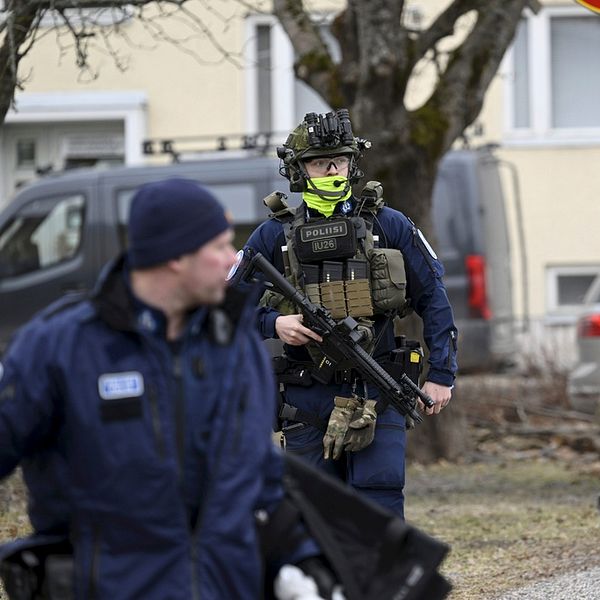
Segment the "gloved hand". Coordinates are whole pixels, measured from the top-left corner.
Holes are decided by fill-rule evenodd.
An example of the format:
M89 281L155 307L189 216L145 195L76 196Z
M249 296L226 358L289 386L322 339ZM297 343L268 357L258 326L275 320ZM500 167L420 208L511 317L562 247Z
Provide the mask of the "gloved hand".
M342 454L344 441L351 420L356 409L359 405L359 399L355 396L348 398L337 396L334 399L335 406L330 416L327 429L323 439L324 455L325 459L333 458L338 460Z
M281 567L274 582L274 592L276 600L346 600L341 584L333 584L330 592L326 591L321 592L318 587L314 576L306 573L298 567L290 564L286 564Z
M377 415L375 408L376 404L376 400L365 400L363 405L357 408L350 422L344 442L345 451L356 452L365 448L372 443L374 438Z

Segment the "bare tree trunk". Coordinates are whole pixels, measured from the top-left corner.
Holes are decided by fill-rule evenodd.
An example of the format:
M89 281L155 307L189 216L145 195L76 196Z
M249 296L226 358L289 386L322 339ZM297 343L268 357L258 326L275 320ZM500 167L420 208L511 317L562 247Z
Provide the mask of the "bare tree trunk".
M8 6L5 34L0 50L0 124L4 122L5 117L13 102L15 89L18 85L18 66L23 54L20 53L20 49L30 33L36 18L38 9L31 6L19 6L19 0L13 0Z
M407 459L423 463L430 463L442 459L454 461L468 454L473 449L473 441L469 436L469 432L466 414L460 403L460 380L458 380L457 387L453 392L453 397L448 406L441 411L438 415L424 416L424 422L418 425L407 433Z
M333 108L349 108L356 135L370 140L373 146L360 162L365 174L364 182L375 179L383 184L385 203L409 216L435 246L431 215L432 193L438 165L443 156L480 113L485 94L514 35L525 6L539 11L539 4L533 0L506 0L500 3L481 0L453 0L427 28L420 31L409 31L403 24L404 1L395 0L348 0L346 8L334 20L332 30L339 43L342 57L341 62L335 63L322 40L317 26L311 22L301 0L274 0L274 11L290 38L297 55L296 74L320 94ZM454 458L467 450L468 442L464 416L456 399L439 415L426 418L424 424L410 434L410 450L421 459ZM426 58L435 62L437 77L432 93L420 107L409 111L403 102L409 80L419 62ZM446 52L438 46L440 41L454 34L457 21L467 15L472 19L463 41ZM402 333L414 339L421 339L420 319L413 317L402 321Z

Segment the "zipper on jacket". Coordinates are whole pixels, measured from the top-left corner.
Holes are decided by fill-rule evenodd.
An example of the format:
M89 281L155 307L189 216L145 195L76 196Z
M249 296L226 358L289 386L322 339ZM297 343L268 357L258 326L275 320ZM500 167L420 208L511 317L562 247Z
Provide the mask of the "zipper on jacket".
M223 453L227 440L227 436L221 436L215 455L215 460L209 472L207 464L207 472L204 497L198 512L194 529L190 532L190 558L192 561L192 596L193 600L199 600L200 596L198 586L197 571L196 571L198 559L198 537L203 525L205 509L213 490L211 486L214 482L214 473L218 473ZM239 441L239 430L241 433L242 417L246 407L246 394L244 393L243 398L236 408L234 442ZM235 344L236 340L232 342Z
M241 397L241 399L236 409L234 421L233 437L233 441L232 448L236 454L239 449L241 438L243 421L243 417L246 407L246 392Z
M100 533L99 526L95 525L92 531L92 554L90 568L89 591L89 600L95 600L97 596L98 573L99 569L100 541Z
M196 572L197 564L198 553L195 541L195 530L190 533L189 540L190 545L191 577L191 586L192 600L200 600L200 595L198 585L198 580Z
M148 392L150 404L152 425L158 452L161 458L165 458L166 451L161 422L158 403L158 396L156 386L153 384L149 386Z
M185 454L185 406L183 377L181 359L181 354L177 353L173 355L172 371L175 382L175 404L174 408L175 412L176 444L177 448L178 468L179 479L183 483L184 452Z
M211 480L210 475L207 471L204 498L198 512L194 529L190 533L189 539L190 543L191 577L191 582L192 600L200 600L200 596L198 584L197 568L198 558L198 538L204 518L204 513L207 503L212 491L210 486ZM212 473L218 472L226 440L226 436L222 436L219 446L216 453Z
M449 345L447 365L450 370L452 366L452 360L457 350L456 345L456 333L453 329L449 333Z

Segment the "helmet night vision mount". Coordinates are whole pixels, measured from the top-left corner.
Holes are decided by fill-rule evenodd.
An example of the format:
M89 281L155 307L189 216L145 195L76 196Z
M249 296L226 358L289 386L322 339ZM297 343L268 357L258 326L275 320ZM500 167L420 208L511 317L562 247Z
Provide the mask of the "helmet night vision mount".
M290 192L301 192L305 190L309 178L302 161L317 157L328 156L349 155L350 161L348 176L348 186L359 180L364 174L358 169L357 162L362 155L364 150L371 147L371 143L365 139L354 137L350 120L348 109L340 109L324 114L320 114L312 112L305 115L303 122L290 133L283 146L277 147L277 154L283 163L280 168L280 174L290 180ZM319 192L313 189L314 194Z

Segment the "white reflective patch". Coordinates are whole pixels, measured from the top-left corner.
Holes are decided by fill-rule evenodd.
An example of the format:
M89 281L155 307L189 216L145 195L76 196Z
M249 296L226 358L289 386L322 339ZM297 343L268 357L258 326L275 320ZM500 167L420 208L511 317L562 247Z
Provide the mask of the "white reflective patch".
M121 373L111 373L101 375L98 380L98 389L101 398L108 400L141 396L144 391L144 382L141 373L137 372L125 372Z
M352 203L346 200L342 205L341 209L342 213L346 214L352 211Z
M421 240L429 253L433 258L437 260L438 259L437 255L431 246L428 242L423 234L420 229L417 229L418 234Z
M1 362L0 363L0 380L1 382L4 372L4 368Z

